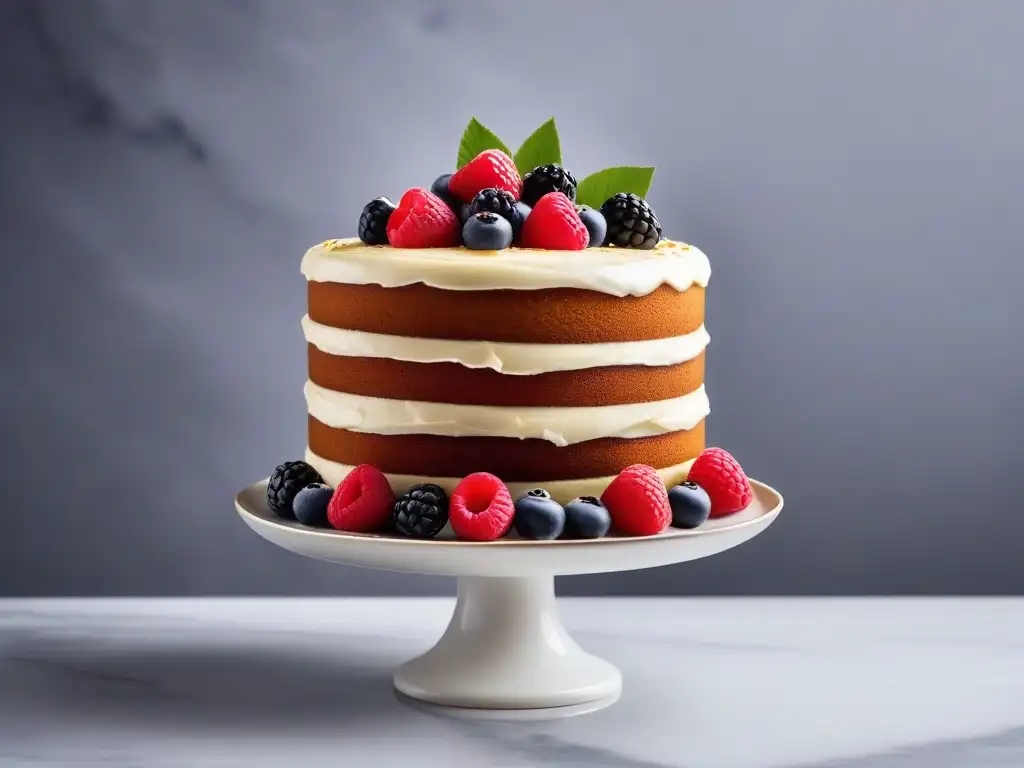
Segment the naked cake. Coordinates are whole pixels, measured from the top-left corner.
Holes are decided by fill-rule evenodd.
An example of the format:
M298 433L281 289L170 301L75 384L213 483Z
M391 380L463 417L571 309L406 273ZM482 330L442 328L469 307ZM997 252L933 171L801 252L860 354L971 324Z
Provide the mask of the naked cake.
M473 478L486 477L485 501L492 502L499 485L509 500L508 520L492 525L499 536L510 530L571 532L573 504L609 505L611 527L620 533L653 534L671 524L676 501L701 523L710 513L727 514L749 503L749 483L725 451L703 458L709 402L704 387L705 351L710 339L704 325L705 292L711 273L708 257L696 246L663 238L660 220L644 198L654 169L614 167L577 182L573 174L547 156L523 170L503 147L479 146L460 154L460 169L437 179L430 189L412 188L395 205L385 198L373 199L361 213L358 238L328 240L307 250L300 265L307 283L308 311L302 322L308 353L306 461L284 464L271 480L270 498L291 514L297 487L310 478L338 490L331 499L330 524L346 530L384 530L422 537L434 536L449 519L462 538L495 538L470 534L470 522L456 523L456 501L473 517L459 489ZM621 490L630 507L658 506L638 525L610 503ZM367 513L370 470L388 513ZM705 489L686 479L696 458L707 464ZM570 518L544 525L555 506ZM630 496L625 486L647 489Z

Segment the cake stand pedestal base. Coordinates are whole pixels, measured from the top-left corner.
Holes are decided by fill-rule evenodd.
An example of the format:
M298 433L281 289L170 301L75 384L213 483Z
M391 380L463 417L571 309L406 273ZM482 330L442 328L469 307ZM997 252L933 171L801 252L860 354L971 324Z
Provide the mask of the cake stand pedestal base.
M458 600L447 630L432 650L400 667L393 676L398 695L422 709L464 718L518 720L564 717L600 709L618 699L622 684L620 672L612 665L583 651L567 633L556 612L554 576L624 571L668 565L715 555L755 537L777 519L784 499L770 487L752 479L754 499L748 508L729 517L710 520L696 530L670 529L654 536L605 538L590 540L525 541L511 538L490 542L406 539L388 535L368 535L313 528L279 518L267 506L267 480L241 490L235 500L236 510L247 525L268 541L301 555L331 562L404 572L458 577Z
M447 630L434 648L400 667L394 675L394 685L403 695L433 704L455 707L494 710L543 709L616 701L621 690L621 673L612 665L582 650L569 635L558 617L553 575L524 578L503 578L466 576L458 578L457 603Z

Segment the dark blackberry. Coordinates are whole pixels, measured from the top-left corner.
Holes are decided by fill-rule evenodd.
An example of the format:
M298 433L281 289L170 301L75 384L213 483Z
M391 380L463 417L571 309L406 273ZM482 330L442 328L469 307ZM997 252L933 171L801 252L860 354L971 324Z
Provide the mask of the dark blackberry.
M524 220L521 210L512 194L506 191L493 188L488 188L480 191L471 202L469 210L470 215L483 212L495 213L508 221L512 225L513 236L517 237Z
M419 484L411 487L402 495L394 505L392 520L398 532L408 537L422 539L435 537L447 524L449 504L447 495L443 489L433 484Z
M377 197L366 205L363 209L359 219L358 232L359 239L367 245L387 245L388 241L386 229L391 214L395 209L395 205L385 197Z
M523 178L523 191L521 200L532 208L543 195L556 191L564 193L571 201L576 201L577 181L571 172L557 164L550 164L535 168Z
M294 519L293 503L296 495L309 485L324 482L318 471L304 461L289 461L278 466L270 478L267 489L267 499L268 505L274 513L283 518Z
M605 244L638 249L653 249L661 237L662 229L656 213L644 199L634 193L619 193L605 201L600 210L607 223L607 233Z

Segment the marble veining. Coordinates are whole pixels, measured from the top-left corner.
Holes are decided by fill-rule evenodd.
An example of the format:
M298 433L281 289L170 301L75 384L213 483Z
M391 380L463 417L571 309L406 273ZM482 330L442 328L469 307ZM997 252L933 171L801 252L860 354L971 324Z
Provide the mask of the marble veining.
M529 723L456 721L413 710L397 699L389 683L393 667L430 646L448 622L450 599L228 599L0 601L0 764L7 766L196 766L363 765L384 766L556 766L598 768L917 768L1024 766L1024 599L592 599L562 600L564 621L582 645L618 664L626 676L623 698L608 710L569 720Z

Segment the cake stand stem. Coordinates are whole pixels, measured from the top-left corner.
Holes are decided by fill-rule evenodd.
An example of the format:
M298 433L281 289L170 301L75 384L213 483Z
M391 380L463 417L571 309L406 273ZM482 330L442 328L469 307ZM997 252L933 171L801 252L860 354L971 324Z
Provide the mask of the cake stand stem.
M430 651L398 668L393 679L397 689L407 696L440 705L486 709L532 709L571 706L616 697L621 689L621 675L614 666L583 651L568 634L557 615L553 575L518 578L459 577L455 611L444 635Z

